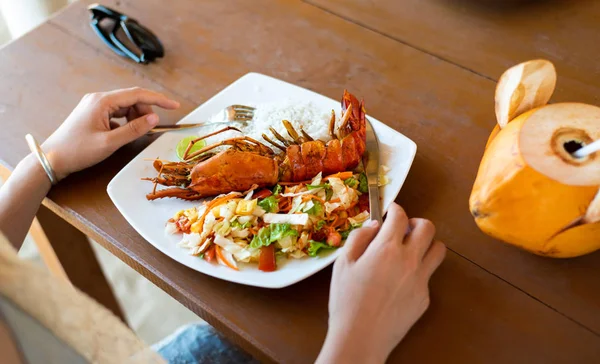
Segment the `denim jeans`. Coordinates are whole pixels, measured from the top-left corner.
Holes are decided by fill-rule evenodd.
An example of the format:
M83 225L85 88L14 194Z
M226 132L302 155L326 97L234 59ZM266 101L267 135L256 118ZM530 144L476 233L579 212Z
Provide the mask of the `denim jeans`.
M255 359L231 343L225 338L214 330L210 325L202 323L186 325L158 343L151 347L171 364L215 363L259 363Z

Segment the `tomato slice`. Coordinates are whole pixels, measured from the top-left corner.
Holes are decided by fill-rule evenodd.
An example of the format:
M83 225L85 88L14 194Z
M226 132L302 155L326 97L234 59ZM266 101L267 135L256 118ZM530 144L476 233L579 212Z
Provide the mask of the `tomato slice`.
M261 247L261 251L260 253L258 269L262 271L269 272L275 271L276 269L275 248L274 243L270 245Z
M255 193L254 193L252 197L258 199L263 199L272 195L272 191L271 191L267 189L263 189L259 191Z

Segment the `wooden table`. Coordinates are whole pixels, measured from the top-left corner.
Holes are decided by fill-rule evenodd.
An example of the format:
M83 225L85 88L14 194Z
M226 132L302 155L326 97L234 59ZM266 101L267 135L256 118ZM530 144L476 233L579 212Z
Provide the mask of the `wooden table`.
M84 93L136 85L153 88L179 100L183 106L177 111L160 114L163 123L173 123L244 73L255 70L285 80L337 99L345 87L366 99L368 112L417 142L419 149L411 172L397 200L412 215L433 219L449 249L448 257L431 281L432 306L390 357L390 362L499 363L580 363L600 361L600 253L569 260L552 260L534 256L493 240L479 232L468 210L468 198L487 136L495 123L493 99L495 81L508 66L527 59L546 58L556 63L559 77L554 101L579 101L599 104L600 86L596 47L600 40L597 24L600 3L591 1L536 2L518 5L501 1L433 0L374 1L361 0L261 1L124 0L103 2L129 14L154 30L166 46L166 57L153 65L141 66L112 54L88 27L87 0L75 3L50 21L0 50L0 157L13 167L28 152L22 136L29 131L42 140L60 124ZM44 206L89 236L261 360L302 364L315 360L326 332L330 268L287 289L269 290L247 287L210 278L176 263L152 247L129 226L107 196L106 185L115 174L151 140L144 139L125 147L100 165L70 177L52 190Z

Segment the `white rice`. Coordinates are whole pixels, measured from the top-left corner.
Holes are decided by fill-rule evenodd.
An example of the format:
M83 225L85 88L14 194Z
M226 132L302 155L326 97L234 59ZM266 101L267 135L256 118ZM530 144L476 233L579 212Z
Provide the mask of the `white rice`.
M288 138L289 136L282 122L284 120L288 120L300 135L300 127L314 139L319 139L325 141L329 140L328 129L329 123L331 116L331 110L325 110L316 106L311 102L307 101L295 101L287 99L282 101L253 105L248 105L256 108L254 118L246 126L234 125L241 130L243 135L248 136L271 147L273 146L262 138L262 134L266 135L271 139L277 142L277 140L270 131L268 127L272 127L284 137ZM229 138L242 136L237 131L229 131L207 139L207 143L211 144ZM198 130L198 135L204 135L222 128L226 125L220 124L216 124ZM209 121L214 122L222 120L222 114L216 114ZM336 112L336 121L339 121L339 112ZM275 152L279 151L274 147Z
M289 120L299 134L301 126L305 132L315 139L328 140L328 127L331 114L331 110L324 110L317 108L312 102L294 102L287 100L283 102L271 103L257 105L254 118L244 130L246 134L258 140L262 140L261 134L265 133L269 138L274 139L272 133L268 130L271 126L286 138L288 135L286 130L281 120Z

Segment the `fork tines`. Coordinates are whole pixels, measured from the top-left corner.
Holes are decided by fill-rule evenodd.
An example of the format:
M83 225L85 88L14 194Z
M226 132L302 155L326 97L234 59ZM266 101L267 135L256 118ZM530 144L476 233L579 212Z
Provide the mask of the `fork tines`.
M236 120L248 121L252 119L254 115L254 112L255 108L253 107L242 105L231 105L229 108L233 115L233 119Z

